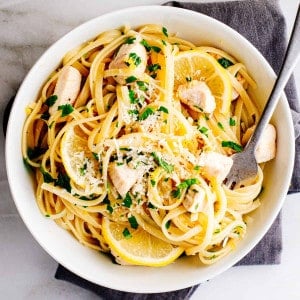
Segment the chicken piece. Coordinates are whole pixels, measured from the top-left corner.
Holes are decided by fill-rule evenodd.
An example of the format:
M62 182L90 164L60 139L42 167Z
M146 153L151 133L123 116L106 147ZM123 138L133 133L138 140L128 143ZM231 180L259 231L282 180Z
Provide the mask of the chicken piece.
M201 111L207 113L211 113L215 110L216 106L215 99L206 83L202 81L195 80L179 86L177 91L177 95L181 102L182 102L189 106L191 110L197 111Z
M265 128L259 141L257 147L255 151L255 156L257 163L262 163L270 160L274 158L276 154L276 131L275 127L271 124L267 124L266 128Z
M113 184L120 195L124 198L133 185L135 184L139 177L139 173L135 170L131 168L127 165L126 164L118 165L116 164L118 163L111 163L108 169L108 173Z
M75 101L77 97L80 90L81 80L81 75L79 71L75 68L71 66L64 66L59 76L54 90L54 95L58 96L56 101L49 109L49 113L54 114L58 109L60 105L70 104L72 105Z
M188 191L182 203L186 210L192 213L197 213L204 210L205 202L205 192L203 188L198 185L195 184L190 186Z
M111 61L109 65L109 69L127 69L130 73L132 75L138 78L144 73L146 68L147 62L147 54L144 46L139 43L140 42L136 42L132 44L123 44L120 48L115 58ZM120 84L126 84L126 77L119 75L113 78Z
M233 162L232 158L229 157L225 155L215 152L202 153L199 159L199 165L203 167L203 172L205 176L209 179L215 178L218 182L222 182L226 177L230 170L232 166Z

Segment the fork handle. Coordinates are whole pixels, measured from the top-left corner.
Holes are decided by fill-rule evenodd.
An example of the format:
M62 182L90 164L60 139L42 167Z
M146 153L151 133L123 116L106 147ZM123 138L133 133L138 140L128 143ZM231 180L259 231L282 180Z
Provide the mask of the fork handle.
M252 149L254 151L264 129L269 122L277 104L281 94L282 93L287 82L290 77L293 70L300 56L300 4L299 4L297 13L290 39L280 72L275 82L273 89L267 102L262 113L255 130L247 146L248 150Z

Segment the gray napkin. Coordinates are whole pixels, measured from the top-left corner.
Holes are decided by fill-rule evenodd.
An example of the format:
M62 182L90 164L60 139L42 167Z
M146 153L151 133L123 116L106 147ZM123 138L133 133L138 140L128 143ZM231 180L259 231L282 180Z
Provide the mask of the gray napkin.
M184 8L194 10L210 16L221 21L236 30L248 39L262 53L272 66L277 74L283 61L286 45L286 25L282 14L279 7L278 1L274 0L261 1L255 0L246 0L244 1L221 2L215 3L182 3L175 1L167 2L164 5ZM118 291L113 290L99 286L82 279L61 266L56 271L55 278L65 280L90 290L105 299L115 300L132 299L136 300L157 299L189 299L198 286L196 286L172 292L152 294L137 294ZM282 246L281 229L281 215L279 214L269 231L255 248L236 265L279 264ZM297 99L296 91L293 79L288 82L285 90L291 109L295 128L296 144L296 154L294 171L289 192L291 193L300 191L300 108Z

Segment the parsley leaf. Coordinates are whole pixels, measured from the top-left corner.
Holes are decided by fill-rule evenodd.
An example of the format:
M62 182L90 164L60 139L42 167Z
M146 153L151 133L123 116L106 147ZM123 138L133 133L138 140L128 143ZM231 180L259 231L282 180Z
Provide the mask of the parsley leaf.
M62 117L64 117L68 115L74 111L74 109L72 105L68 104L66 104L58 106L58 110L62 110L61 118Z
M168 109L166 107L162 106L161 105L158 109L158 111L164 112L164 113L168 114Z
M127 229L129 228L125 228L122 233L125 238L128 239L132 237L132 236L129 230Z
M232 149L237 152L241 152L243 149L244 148L240 145L232 141L222 141L221 145L223 146L221 147L227 147Z
M133 44L136 39L135 37L129 37L125 40L124 44Z
M138 227L138 223L135 217L133 216L132 216L128 218L128 220L130 224L133 229L137 229Z
M66 173L62 174L64 173L59 173L58 176L57 180L55 181L55 185L58 186L59 186L65 189L70 193L71 193L71 189L70 180L69 176Z
M147 68L150 72L154 72L158 70L161 70L161 65L159 64L150 64L150 66L149 64Z
M234 64L229 60L223 57L219 59L218 60L219 64L221 64L225 69Z
M138 79L134 76L130 76L126 78L126 83L131 83L137 80Z
M132 200L129 194L130 193L127 193L124 199L122 204L126 207L130 208L132 204Z
M131 59L136 67L137 66L141 63L141 57L139 57L135 52L134 54L133 52L129 54L129 59Z
M178 185L177 184L177 189L172 191L172 196L175 198L179 198L181 195L182 190L185 189L189 188L191 185L199 183L198 179L196 178L190 178L185 180Z
M154 159L158 165L159 165L165 170L169 173L170 173L174 170L174 166L170 164L169 164L164 160L155 153L157 152L152 152L151 154L154 158Z
M47 183L55 182L55 180L51 175L51 174L47 172L42 168L44 167L40 167L40 170L43 176L44 182Z
M45 102L45 104L49 107L53 106L56 101L57 101L57 96L55 95L51 95L53 96L48 97Z
M235 126L236 124L236 123L235 119L234 119L230 117L229 122L230 127L231 126Z
M168 33L167 28L163 27L162 26L162 31L165 36L168 37Z
M152 108L148 107L140 114L139 119L140 120L144 120L148 118L149 116L154 114L154 110Z

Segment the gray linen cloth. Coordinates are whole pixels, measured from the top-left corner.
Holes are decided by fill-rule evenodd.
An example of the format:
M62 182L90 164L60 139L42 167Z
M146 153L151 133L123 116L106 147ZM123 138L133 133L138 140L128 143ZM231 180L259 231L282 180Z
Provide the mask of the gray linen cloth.
M235 29L249 40L262 53L272 66L277 74L283 61L286 45L286 25L278 3L276 0L261 1L256 0L210 3L182 3L174 1L163 4L197 11L215 18ZM138 294L116 291L93 284L75 275L67 270L63 267L59 266L55 275L56 278L68 281L94 292L105 299L116 300L121 300L132 299L136 300L157 299L188 299L199 286L196 286L172 292L151 294ZM281 215L279 214L269 231L255 248L236 265L279 264L282 246L281 229ZM285 90L291 109L295 128L296 144L296 153L294 173L289 191L290 193L300 191L300 109L293 80L292 78L287 85Z

